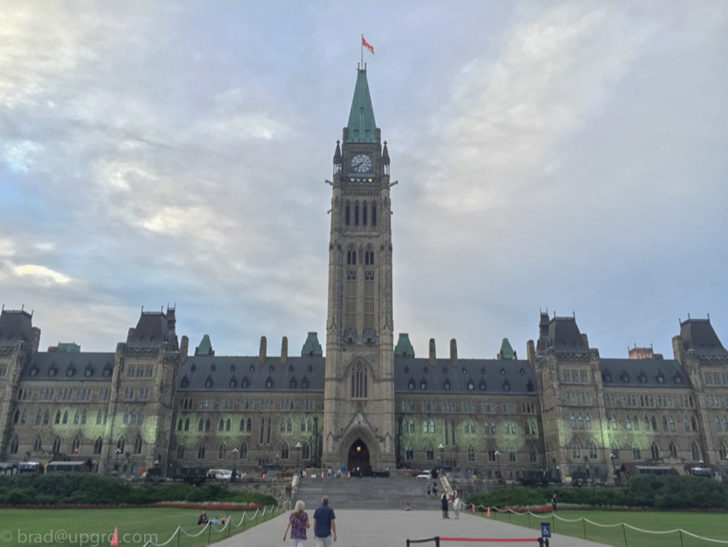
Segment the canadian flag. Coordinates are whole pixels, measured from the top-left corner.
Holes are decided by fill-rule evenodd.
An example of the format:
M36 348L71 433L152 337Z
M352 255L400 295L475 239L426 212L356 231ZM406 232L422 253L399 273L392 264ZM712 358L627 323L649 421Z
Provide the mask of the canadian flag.
M371 53L372 54L374 54L374 47L366 41L366 40L362 34L362 46L368 49Z

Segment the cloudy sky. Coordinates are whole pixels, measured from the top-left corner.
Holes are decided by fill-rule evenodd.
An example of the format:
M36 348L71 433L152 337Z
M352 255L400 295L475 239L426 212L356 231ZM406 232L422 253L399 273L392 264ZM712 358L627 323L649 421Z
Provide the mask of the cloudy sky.
M309 330L325 338L330 191L333 152L349 113L363 33L376 51L365 56L375 116L391 154L394 247L395 331L409 333L418 355L427 355L427 340L433 336L443 357L453 336L463 357L494 357L504 336L523 357L527 340L537 338L539 310L572 315L602 356L623 357L634 343L672 356L671 337L679 332L679 319L710 316L718 334L728 346L728 61L728 4L723 0L653 2L367 1L182 2L33 2L0 0L0 300L6 308L34 310L33 323L42 329L41 347L74 340L85 350L112 351L144 310L177 305L178 333L189 335L192 348L209 332L217 354L256 354L260 335L268 336L269 353L278 355L281 337L287 334L292 353L298 352Z

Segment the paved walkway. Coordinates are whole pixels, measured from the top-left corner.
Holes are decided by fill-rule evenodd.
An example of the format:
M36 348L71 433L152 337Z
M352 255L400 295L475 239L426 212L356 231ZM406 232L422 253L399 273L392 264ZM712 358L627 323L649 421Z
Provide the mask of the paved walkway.
M464 547L506 545L511 546L522 545L526 547L537 545L538 531L465 513L458 519L443 520L439 511L416 511L390 510L386 511L346 509L338 510L332 505L336 513L337 531L338 540L334 547L406 547L406 540L430 538L434 536L460 538L498 538L502 539L533 538L533 542L492 542L484 543L453 541L441 542L442 547ZM271 547L289 546L288 541L284 543L282 539L288 516L284 514L251 529L214 545L221 547ZM595 547L602 544L554 534L550 544L554 547ZM310 529L308 547L316 547ZM415 544L417 546L432 547L434 542ZM307 507L307 512L312 518L314 508Z

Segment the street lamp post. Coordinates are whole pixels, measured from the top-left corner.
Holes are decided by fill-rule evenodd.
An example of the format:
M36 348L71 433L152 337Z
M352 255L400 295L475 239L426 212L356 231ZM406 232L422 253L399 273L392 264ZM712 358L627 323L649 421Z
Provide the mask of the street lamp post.
M494 454L496 459L498 480L500 481L501 479L500 460L499 459L501 454L499 450L496 450Z
M115 451L115 459L114 474L118 475L119 467L118 460L121 453L121 450L118 446Z
M609 456L609 457L611 461L613 472L613 477L616 483L617 476L615 460L617 455L613 452L611 452Z
M302 446L302 442L298 441L295 446L296 451L297 455L296 468L296 472L299 473L299 458Z
M440 452L439 467L442 467L443 463L443 460L444 446L441 442L438 447Z
M237 460L239 455L239 451L237 447L234 447L232 451L234 457L234 461L232 477L232 481L235 481L237 477Z

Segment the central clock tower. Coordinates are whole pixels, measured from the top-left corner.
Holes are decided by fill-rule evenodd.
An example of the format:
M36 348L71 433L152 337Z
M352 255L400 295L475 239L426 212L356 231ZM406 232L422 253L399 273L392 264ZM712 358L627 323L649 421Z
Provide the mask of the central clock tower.
M348 122L341 141L337 141L334 159L329 256L329 269L323 440L323 465L333 467L341 466L381 469L394 466L394 398L391 217L389 159L386 141L382 144L380 130L376 125L368 86L366 68L357 68L357 79Z

